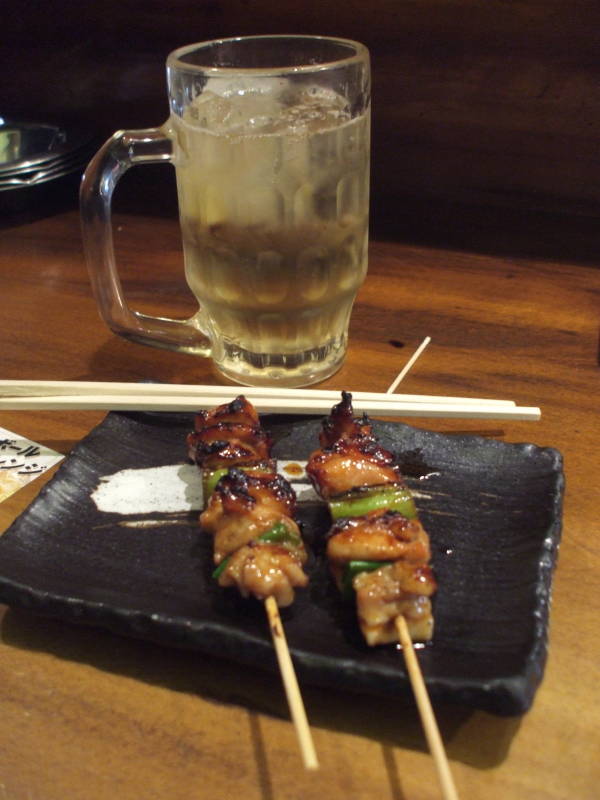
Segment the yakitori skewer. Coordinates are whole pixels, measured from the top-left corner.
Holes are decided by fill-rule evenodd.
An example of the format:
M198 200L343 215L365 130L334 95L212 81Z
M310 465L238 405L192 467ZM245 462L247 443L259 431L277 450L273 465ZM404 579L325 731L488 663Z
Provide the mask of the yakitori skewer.
M438 772L445 800L453 800L457 797L442 742L413 647L413 641L428 641L433 635L433 619L430 598L437 588L429 564L430 552L428 536L419 521L415 504L391 453L384 449L373 436L371 422L367 417L354 418L351 395L343 391L342 400L324 421L320 439L321 448L312 454L306 468L318 492L327 503L334 522L328 534L327 554L331 572L339 589L347 597L354 597L359 625L367 643L372 646L400 641L427 738Z
M321 448L310 455L306 470L318 493L327 504L333 521L327 540L327 555L331 572L338 586L346 596L355 597L359 625L368 645L375 645L398 641L394 618L401 613L406 617L413 637L422 640L431 638L433 627L430 598L436 587L429 564L430 552L429 539L418 518L414 501L393 456L373 437L371 421L366 417L354 418L351 395L343 391L342 400L325 420L319 437Z
M194 431L188 435L189 455L202 470L205 507L200 517L201 528L213 535L215 569L212 575L222 587L235 586L244 597L254 596L264 604L286 694L305 768L318 769L318 761L278 609L293 602L295 588L307 586L308 578L302 568L307 556L298 525L294 519L296 496L290 484L277 473L270 455L271 439L262 429L255 409L242 395L233 401L210 411L197 413Z

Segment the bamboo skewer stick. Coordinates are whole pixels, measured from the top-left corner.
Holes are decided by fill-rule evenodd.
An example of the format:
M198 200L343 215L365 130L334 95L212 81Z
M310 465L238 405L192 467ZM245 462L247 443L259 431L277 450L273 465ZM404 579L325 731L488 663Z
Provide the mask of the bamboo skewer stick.
M450 770L446 754L439 730L409 632L405 618L401 615L395 620L409 677L420 715L425 735L436 766L444 800L458 800L458 796Z
M340 390L294 389L267 387L239 387L227 385L209 385L117 382L30 380L0 380L0 398L77 396L81 397L89 395L94 396L180 396L218 398L243 393L251 403L256 398L260 399L277 397L285 399L290 398L327 400L333 402L339 401ZM457 397L436 395L394 394L393 401L422 402L430 402L502 406L515 406L514 401L497 399ZM384 393L356 391L352 393L355 401L365 401L392 400L389 389ZM408 364L403 371L406 375ZM399 384L397 378L393 385Z
M277 604L273 596L268 596L265 601L265 606L272 638L278 661L292 719L295 727L304 765L307 770L315 770L319 768L317 757L297 679L289 651Z
M429 697L405 618L402 614L395 619L396 627L399 637L407 670L422 722L428 745L436 766L442 792L443 800L459 800L449 767L445 750ZM427 336L386 391L390 395L397 387L431 341L431 337Z
M209 397L196 397L161 395L155 396L141 394L137 396L117 395L66 395L34 397L0 397L0 410L90 410L191 412L230 402L232 398L231 393ZM393 417L438 417L453 418L538 420L541 415L540 408L504 405L468 403L464 405L439 402L407 402L389 398L385 400L367 401L357 400L354 404L355 410L373 415ZM331 401L315 398L265 398L252 400L259 413L277 413L305 415L330 413Z
M431 341L431 337L427 336L422 342L401 371L386 391L386 394L392 394Z

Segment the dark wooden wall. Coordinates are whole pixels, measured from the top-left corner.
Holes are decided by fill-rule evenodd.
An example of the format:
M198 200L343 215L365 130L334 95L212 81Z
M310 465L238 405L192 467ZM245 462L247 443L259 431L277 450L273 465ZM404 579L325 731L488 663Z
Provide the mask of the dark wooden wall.
M166 53L183 44L226 35L279 32L339 35L362 40L371 49L374 75L373 110L373 216L402 225L403 216L417 208L424 218L436 207L470 206L504 209L503 213L530 211L594 218L600 216L600 2L594 0L302 0L111 0L80 2L65 0L23 0L4 6L0 37L2 65L0 80L3 115L83 120L105 135L117 128L160 124L167 116L164 71Z

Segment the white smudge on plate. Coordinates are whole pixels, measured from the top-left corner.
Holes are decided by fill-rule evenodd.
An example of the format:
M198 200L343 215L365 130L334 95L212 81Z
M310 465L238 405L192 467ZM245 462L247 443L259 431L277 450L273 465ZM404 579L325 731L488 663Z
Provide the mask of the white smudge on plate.
M185 464L177 464L158 467L122 470L102 477L91 498L100 512L130 515L156 513L175 513L202 509L203 502L200 472L195 465ZM305 461L282 461L277 464L278 472L290 482L296 493L298 502L315 502L318 498L305 473Z
M199 471L195 465L177 464L158 467L122 470L110 475L102 476L97 487L91 496L99 511L126 515L159 512L170 513L202 508L202 491Z

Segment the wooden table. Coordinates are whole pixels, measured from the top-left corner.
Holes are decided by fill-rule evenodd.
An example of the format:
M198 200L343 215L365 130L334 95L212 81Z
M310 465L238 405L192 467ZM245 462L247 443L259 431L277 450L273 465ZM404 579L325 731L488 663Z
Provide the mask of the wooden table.
M589 800L598 796L600 781L599 669L600 551L597 536L598 480L599 314L600 273L594 264L573 263L564 252L559 261L518 255L496 255L440 247L373 241L369 275L356 304L347 363L326 387L384 391L424 335L434 340L404 384L404 391L502 397L543 409L540 423L419 420L415 424L445 432L476 431L510 442L529 441L558 448L564 454L567 483L562 544L554 584L548 667L531 711L521 718L502 718L454 706L435 707L460 797L493 800ZM304 773L281 687L261 673L213 659L2 608L0 654L0 800L174 800L238 798L246 800L351 799L429 800L441 795L413 705L376 702L307 688L304 695L322 768L315 774ZM76 210L43 219L15 222L0 232L1 329L4 378L127 380L151 379L184 383L218 381L208 361L135 345L112 335L98 317L85 270ZM184 316L194 310L182 278L178 227L174 220L124 216L117 218L116 242L130 300L140 310ZM3 412L0 425L65 453L103 417L101 412ZM39 479L0 505L0 529L4 530L41 488Z

